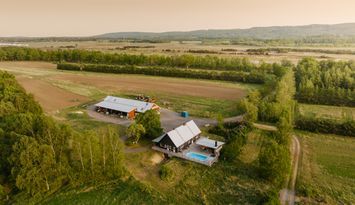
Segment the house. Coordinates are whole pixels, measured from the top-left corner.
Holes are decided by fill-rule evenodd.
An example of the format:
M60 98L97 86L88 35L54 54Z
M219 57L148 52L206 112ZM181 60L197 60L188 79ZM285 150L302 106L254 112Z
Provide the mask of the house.
M190 121L172 130L153 140L154 143L158 146L173 152L179 152L186 148L198 139L200 134L201 134L201 131L197 126L193 120Z
M193 120L191 120L176 128L168 132L153 140L154 145L151 149L164 153L168 157L172 157L172 156L181 158L202 164L209 166L213 166L211 165L218 160L219 154L224 144L224 142L209 139L201 136L201 131L198 127Z
M103 112L107 114L114 114L125 117L129 119L134 119L137 113L143 113L149 110L159 110L160 108L159 106L154 103L145 102L137 100L128 99L117 97L111 96L107 96L103 101L96 104L95 105L96 111L101 112Z

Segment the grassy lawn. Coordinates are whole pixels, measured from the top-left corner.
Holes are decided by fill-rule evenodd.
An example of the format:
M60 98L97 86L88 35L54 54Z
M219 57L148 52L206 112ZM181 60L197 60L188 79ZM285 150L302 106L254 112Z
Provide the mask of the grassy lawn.
M302 198L302 204L316 203L337 204L351 204L355 203L355 139L332 135L312 134L313 133L300 132L301 146L303 150L302 154L301 165L297 185L297 190L306 197Z
M328 118L332 119L341 120L347 117L351 117L355 120L355 108L351 107L345 107L333 106L321 105L303 104L299 104L299 106L300 114L306 116L313 116L323 118Z

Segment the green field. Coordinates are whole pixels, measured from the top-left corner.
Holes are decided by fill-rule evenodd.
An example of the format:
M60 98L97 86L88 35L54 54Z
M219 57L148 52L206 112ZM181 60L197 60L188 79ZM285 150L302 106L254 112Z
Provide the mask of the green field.
M312 134L313 133L299 132L302 150L302 155L297 184L297 195L304 195L301 198L301 204L351 204L355 203L355 139L332 135Z
M301 115L306 116L312 116L322 118L332 119L339 120L348 119L350 118L355 119L355 108L351 107L345 107L333 106L321 105L303 104L299 104L299 110Z

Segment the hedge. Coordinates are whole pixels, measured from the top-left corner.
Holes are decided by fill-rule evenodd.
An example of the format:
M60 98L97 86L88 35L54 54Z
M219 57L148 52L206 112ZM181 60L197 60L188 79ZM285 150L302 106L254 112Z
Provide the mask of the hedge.
M295 128L312 132L341 135L355 137L355 122L354 120L341 122L334 120L330 119L326 119L307 117L299 117L295 122Z
M158 76L176 77L183 78L203 79L216 80L238 82L261 84L265 83L265 75L263 74L232 71L219 71L221 72L213 71L196 70L188 69L167 68L159 67L148 67L126 66L109 65L99 64L83 64L61 63L57 63L57 69L64 70L68 70L96 72L106 73L125 74L138 74Z

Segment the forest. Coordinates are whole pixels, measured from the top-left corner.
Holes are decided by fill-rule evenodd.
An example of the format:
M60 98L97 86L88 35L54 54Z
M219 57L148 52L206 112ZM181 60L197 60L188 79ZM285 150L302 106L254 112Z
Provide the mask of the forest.
M26 193L32 197L41 197L44 193L48 194L53 193L65 185L77 185L83 183L92 183L96 181L103 181L121 178L128 175L123 165L124 156L122 143L118 136L117 128L111 127L104 128L100 130L81 133L74 131L70 126L61 123L44 114L38 103L34 100L32 95L26 94L25 90L18 84L13 75L4 72L0 72L0 146L1 150L0 155L0 199L6 196L15 195L18 193Z
M304 103L329 105L350 106L355 106L355 62L351 61L317 61L312 58L306 58L301 61L298 64L295 71L296 86L297 90L296 99L300 102Z

